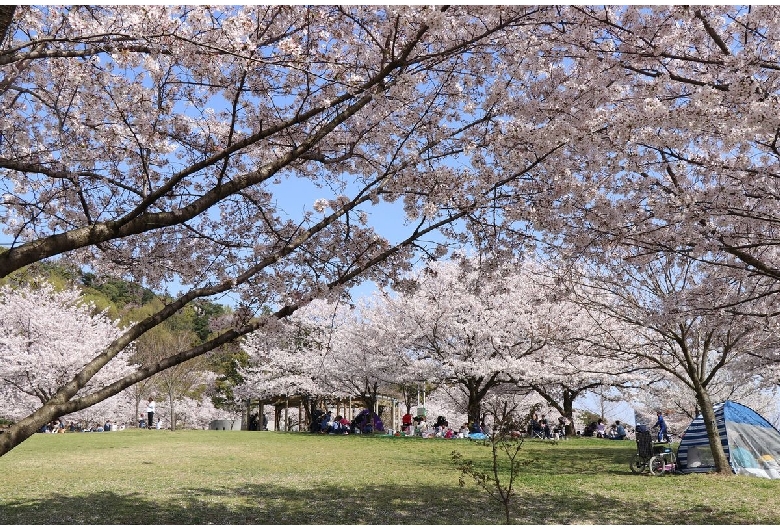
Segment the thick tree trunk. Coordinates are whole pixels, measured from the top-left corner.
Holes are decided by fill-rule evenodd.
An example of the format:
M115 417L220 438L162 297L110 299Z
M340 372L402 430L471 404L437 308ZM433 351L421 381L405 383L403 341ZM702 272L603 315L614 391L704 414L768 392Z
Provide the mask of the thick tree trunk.
M699 404L707 432L716 472L720 474L731 474L732 471L727 457L723 448L717 426L713 405L707 390L698 384L696 389L697 397L697 403Z
M469 400L467 406L468 424L470 428L475 422L479 423L481 416L481 401L482 395L474 389L469 387Z

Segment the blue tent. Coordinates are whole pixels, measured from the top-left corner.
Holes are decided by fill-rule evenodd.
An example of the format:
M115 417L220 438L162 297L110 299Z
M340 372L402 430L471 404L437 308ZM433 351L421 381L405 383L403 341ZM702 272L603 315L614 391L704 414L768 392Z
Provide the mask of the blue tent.
M724 450L734 473L774 479L780 479L780 432L765 419L751 408L732 401L727 401L714 406L717 427ZM689 426L682 437L678 450L677 457L680 470L684 472L714 472L714 461L702 416L700 414Z

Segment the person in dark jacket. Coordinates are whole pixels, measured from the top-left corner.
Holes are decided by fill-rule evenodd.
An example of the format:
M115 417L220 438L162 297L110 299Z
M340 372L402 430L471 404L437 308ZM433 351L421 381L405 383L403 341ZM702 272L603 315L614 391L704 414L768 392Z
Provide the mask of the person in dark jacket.
M657 413L657 421L654 426L659 429L658 434L658 442L666 441L667 437L667 426L660 410Z

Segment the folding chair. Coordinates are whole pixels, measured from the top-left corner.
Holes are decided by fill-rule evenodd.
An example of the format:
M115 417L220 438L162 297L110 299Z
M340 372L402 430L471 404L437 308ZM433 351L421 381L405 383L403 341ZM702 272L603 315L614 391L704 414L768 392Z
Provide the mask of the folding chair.
M546 439L545 433L541 425L535 422L531 422L530 429L532 437L533 438L543 439L542 440Z

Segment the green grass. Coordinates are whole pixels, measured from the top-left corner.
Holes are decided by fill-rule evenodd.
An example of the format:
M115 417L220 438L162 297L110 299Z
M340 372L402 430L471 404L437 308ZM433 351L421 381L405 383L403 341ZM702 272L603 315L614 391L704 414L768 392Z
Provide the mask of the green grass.
M450 460L453 448L484 466L489 466L489 449L469 441L225 431L162 431L128 430L123 432L52 435L38 434L0 459L0 523L9 524L501 524L502 510L471 483L459 488L459 474ZM615 442L593 439L575 439L555 444L539 441L526 441L522 457L534 461L523 470L513 511L517 523L586 524L780 524L780 481L732 476L681 475L657 477L631 474L628 463L635 450L634 442Z

